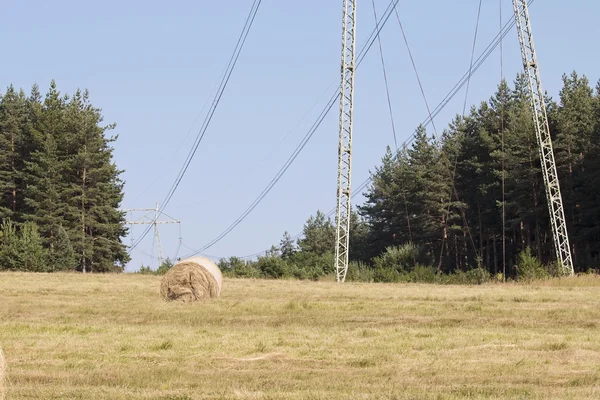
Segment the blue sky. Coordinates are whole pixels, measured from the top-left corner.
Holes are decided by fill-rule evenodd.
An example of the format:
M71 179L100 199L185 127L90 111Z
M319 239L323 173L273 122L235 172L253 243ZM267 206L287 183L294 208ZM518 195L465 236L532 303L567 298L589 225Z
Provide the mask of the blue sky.
M6 2L2 5L0 88L13 84L26 90L37 82L44 92L53 78L62 92L71 93L78 88L89 88L93 104L103 109L106 122L117 122L116 161L126 182L124 208L147 208L162 200L181 166L203 118L202 106L210 98L230 55L252 1L117 1L89 2L60 0L52 2L32 1ZM181 221L184 246L199 248L228 227L268 184L312 124L328 97L321 97L331 84L338 84L340 64L341 1L308 0L301 2L264 0L247 43L218 110L192 164L166 212ZM327 211L335 206L338 119L336 106L285 176L243 224L205 253L212 256L245 255L255 253L278 243L284 231L299 233L306 218L319 209ZM479 0L411 2L400 0L398 7L429 102L435 107L468 68ZM597 49L599 2L592 0L536 0L531 7L531 16L545 90L557 98L562 74L575 69L595 82L600 78ZM367 178L393 140L377 47L373 48L356 74L353 182L357 185ZM391 18L382 33L399 142L403 141L427 115L396 20ZM497 50L471 81L469 105L489 98L500 79L500 54ZM499 31L499 1L484 0L476 51L478 55ZM522 69L515 29L504 41L504 72L510 80ZM371 1L359 1L357 23L359 48L374 27ZM150 257L153 237L149 235L133 253L129 271L157 262ZM464 89L435 120L440 131L463 108ZM166 257L175 255L179 233L175 225L160 228ZM505 21L513 14L510 0L501 1ZM379 16L390 1L376 0ZM134 227L133 237L138 237L143 229ZM183 247L180 256L190 253Z

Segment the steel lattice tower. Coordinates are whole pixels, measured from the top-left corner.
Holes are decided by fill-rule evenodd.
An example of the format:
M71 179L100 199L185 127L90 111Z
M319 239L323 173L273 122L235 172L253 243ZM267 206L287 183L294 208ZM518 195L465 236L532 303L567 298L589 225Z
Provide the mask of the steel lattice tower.
M336 218L336 243L335 258L336 278L338 282L344 282L348 268L349 252L349 240L351 205L351 172L352 150L353 111L354 89L355 53L356 0L343 0L343 16L341 78L340 111L340 124L338 154L337 203Z
M562 199L550 132L544 96L533 38L527 0L513 0L513 4L525 73L529 88L531 105L534 118L534 124L539 147L540 157L549 208L553 237L558 259L567 273L573 275L574 271Z
M180 221L175 219L160 211L159 204L157 203L155 208L137 209L131 209L123 210L127 213L130 213L130 220L125 223L132 225L153 225L154 228L155 244L157 251L157 256L159 267L164 261L162 246L159 229L159 225L166 224L176 224L180 225ZM133 219L133 212L146 212L141 218ZM158 220L162 216L169 218L166 220ZM181 237L181 230L180 235Z

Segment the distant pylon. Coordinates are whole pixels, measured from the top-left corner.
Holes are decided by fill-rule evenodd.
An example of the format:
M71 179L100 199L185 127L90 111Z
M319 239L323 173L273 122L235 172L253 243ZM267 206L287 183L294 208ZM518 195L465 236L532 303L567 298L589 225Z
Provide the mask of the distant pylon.
M155 244L157 251L157 259L160 266L164 261L162 246L159 229L158 226L164 224L180 224L180 221L175 219L160 211L159 205L157 202L155 208L137 209L127 209L126 212L130 214L131 218L127 223L131 225L153 225L154 228ZM134 212L143 212L146 213L137 219L135 221L132 216ZM165 220L158 220L162 216L169 218Z

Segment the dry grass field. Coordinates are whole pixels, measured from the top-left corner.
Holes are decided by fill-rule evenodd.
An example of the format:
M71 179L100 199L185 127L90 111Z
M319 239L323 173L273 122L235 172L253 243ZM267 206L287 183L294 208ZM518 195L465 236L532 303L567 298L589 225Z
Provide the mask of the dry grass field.
M586 277L549 281L529 285L495 284L474 287L389 284L338 284L325 282L226 280L221 299L201 304L165 304L158 295L159 278L152 276L1 273L0 278L0 340L7 362L7 399L437 399L600 399L600 277Z

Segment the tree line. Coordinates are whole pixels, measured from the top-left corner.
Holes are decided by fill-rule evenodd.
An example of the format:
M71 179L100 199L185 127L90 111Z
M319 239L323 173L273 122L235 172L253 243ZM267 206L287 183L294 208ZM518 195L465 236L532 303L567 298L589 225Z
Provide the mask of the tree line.
M121 271L130 258L120 239L127 234L124 215L119 209L123 196L123 182L120 177L122 171L114 164L112 143L117 139L107 133L115 128L115 124L104 124L101 110L91 104L88 91L77 90L72 96L61 94L53 80L44 98L35 84L28 95L22 90L16 90L11 84L0 99L0 270L56 271L73 270L88 272Z
M457 116L439 136L419 126L411 145L392 150L388 148L380 164L372 173L372 182L364 194L366 199L353 216L350 277L388 281L424 279L433 280L437 276L469 276L476 281L505 274L508 278L534 274L560 274L560 268L557 264L528 90L524 76L518 75L512 87L504 80L490 99L472 107L466 116ZM558 100L547 97L548 114L576 272L600 268L600 82L594 89L586 77L573 73L563 76L563 84ZM307 221L302 238L295 244L286 233L281 243L256 261L249 262L238 259L222 260L221 265L226 271L239 275L315 277L333 273L334 225L321 212Z

